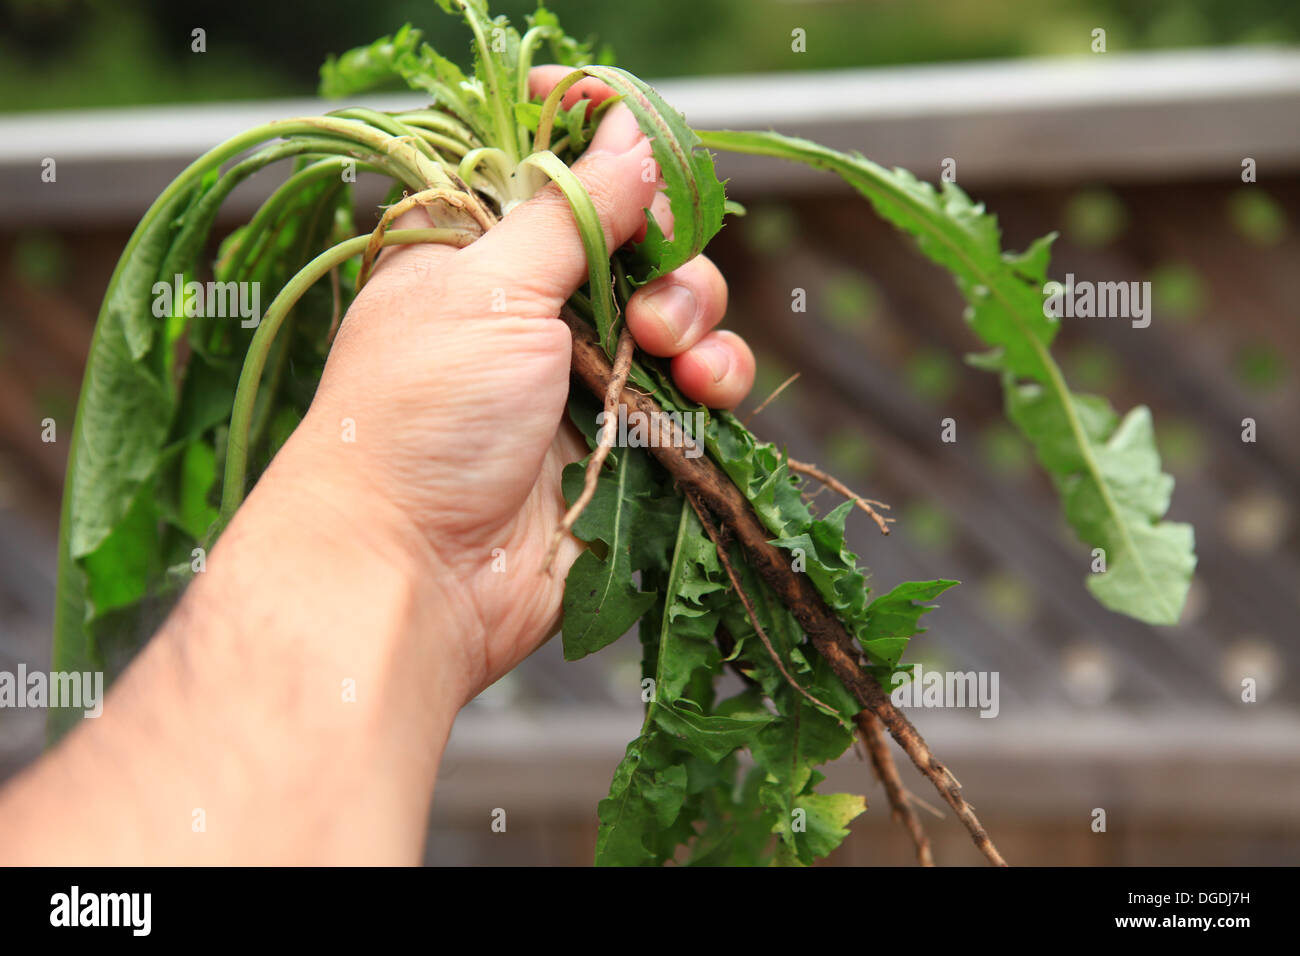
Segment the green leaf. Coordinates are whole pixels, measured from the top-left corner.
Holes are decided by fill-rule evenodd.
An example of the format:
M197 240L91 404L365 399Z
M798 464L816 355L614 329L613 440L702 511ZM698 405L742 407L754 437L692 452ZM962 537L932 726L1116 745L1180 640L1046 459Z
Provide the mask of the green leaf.
M383 37L366 46L353 49L338 57L330 56L321 67L319 94L328 99L342 99L386 85L397 79L405 79L404 72L398 65L417 52L422 33L407 23L393 35Z
M654 674L657 697L673 702L681 696L697 670L703 668L711 671L717 668L721 658L714 639L719 614L709 599L726 590L725 577L712 542L705 534L693 509L683 498L677 536L664 593L665 597L658 641L655 646Z
M811 694L836 709L839 714L830 714L815 706L794 689L778 674L773 675L774 685L764 680L764 687L773 686L772 698L782 716L760 732L750 744L756 765L765 773L759 799L774 821L772 832L780 833L788 848L795 846L796 833L781 831L792 824L794 810L805 806L821 777L813 768L838 758L850 747L854 738L853 716L859 708L858 703L838 679L823 658L814 655L813 664L798 678ZM801 860L785 856L779 862L812 862L811 850L805 845ZM818 855L826 855L837 843L830 845L818 844Z
M595 43L590 39L581 41L567 35L562 30L557 16L540 4L532 14L526 15L526 21L530 29L534 27L546 28L549 41L550 57L549 62L567 66L581 66L593 61L592 50Z
M821 594L843 620L855 623L864 621L866 598L869 591L865 577L856 566L856 555L847 549L845 542L845 523L848 513L854 509L854 502L844 501L824 518L811 521L803 533L777 539L772 542L776 546L801 553L805 562L805 570Z
M531 103L516 103L514 109L517 122L524 126L526 130L532 133L536 132L541 115L541 104Z
M674 703L660 699L653 711L655 720L662 729L678 738L681 747L703 758L716 762L738 748L746 745L756 732L774 720L771 714L757 712L738 716L705 715L687 699Z
M466 76L458 65L439 54L427 44L423 44L418 54L409 53L395 64L403 78L411 88L429 93L434 105L452 114L474 131L479 140L492 139L492 119L481 88Z
M936 580L925 582L906 582L872 601L866 610L867 624L856 635L874 664L890 669L896 666L910 638L924 631L919 625L919 617L934 607L928 603L959 582L949 580Z
M218 510L211 501L217 478L216 455L214 448L206 442L196 441L186 446L181 462L180 483L174 520L180 528L197 541L205 540L209 530L218 519Z
M110 611L134 604L148 593L150 582L161 573L158 521L159 517L155 502L156 490L153 481L141 485L123 519L95 550L86 555L83 560L89 586L89 607L95 619Z
M664 857L647 846L647 840L660 828L665 828L675 820L685 799L687 772L681 764L656 770L645 765L645 756L640 748L643 738L637 738L628 747L625 757L616 770L610 793L598 806L600 825L596 849L596 864L604 866L637 866L662 862Z
M571 568L565 584L563 636L564 658L574 661L604 647L626 633L655 602L656 592L638 590L632 576L645 553L638 547L639 562L634 562L634 544L641 546L648 540L669 540L673 526L663 506L655 503L657 488L649 457L643 452L618 454L612 473L607 468L600 477L595 495L572 530L576 537L587 542L601 542L604 553L602 557L590 549L582 553ZM575 463L564 470L564 490L568 501L575 501L581 490L585 466Z
M820 794L809 792L799 797L788 818L778 818L775 830L781 838L784 853L777 856L781 863L808 865L832 852L848 835L847 824L866 810L865 797L848 794Z
M1162 474L1147 411L1138 408L1116 427L1114 414L1102 400L1071 393L1049 350L1059 324L1044 312L1044 289L1052 235L1036 241L1023 253L1003 253L997 222L953 183L944 182L940 192L903 170L889 171L860 156L841 153L808 141L767 133L727 132L701 133L707 147L783 158L834 171L866 197L881 216L916 238L923 253L953 274L968 304L967 317L976 333L995 350L977 358L978 367L1002 373L1009 416L1033 444L1062 496L1067 519L1084 543L1107 551L1107 573L1089 579L1089 589L1107 607L1153 624L1176 624L1183 607L1196 561L1191 526L1163 521L1173 480Z
M632 281L641 284L668 273L696 257L721 227L725 209L725 190L715 174L712 156L680 114L665 102L653 88L631 73L611 66L583 66L580 72L599 79L614 90L635 115L640 127L650 140L673 215L673 237L665 237L652 216L647 213L647 229L644 241L635 245L626 260Z
M761 768L752 768L740 786L718 787L702 803L703 830L692 849L686 865L697 866L764 866L769 862L775 816L762 806L759 795L764 776Z

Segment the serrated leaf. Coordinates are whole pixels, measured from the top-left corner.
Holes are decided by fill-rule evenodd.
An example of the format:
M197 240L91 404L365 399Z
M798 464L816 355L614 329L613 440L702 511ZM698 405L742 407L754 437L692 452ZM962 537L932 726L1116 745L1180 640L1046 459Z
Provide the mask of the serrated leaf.
M677 816L685 799L687 776L685 768L679 765L656 770L644 766L645 756L641 751L642 737L629 744L625 757L616 770L610 793L598 806L600 828L597 839L596 864L604 866L637 866L661 862L662 857L647 846L647 840L659 827L667 827Z
M639 285L668 273L696 257L721 227L725 210L724 186L717 178L711 155L680 113L667 104L653 88L631 73L611 66L590 65L581 67L582 72L601 80L621 96L651 142L654 158L659 168L673 217L673 237L665 237L654 218L647 213L645 240L634 245L632 253L626 257L631 278Z
M331 55L321 67L319 89L320 95L328 99L341 99L374 89L404 75L398 64L418 50L422 33L407 23L391 36L385 36L364 47L355 48L337 57Z
M866 810L866 800L861 796L842 793L832 794L806 793L798 798L789 819L778 819L775 830L781 838L783 853L779 859L781 863L807 865L829 854L841 844L848 834L847 824Z
M910 638L923 631L919 626L919 617L934 607L928 603L959 582L943 579L925 582L906 582L872 601L866 610L867 625L855 634L875 665L891 669L896 666Z
M882 217L915 237L926 256L951 271L968 304L967 317L975 331L994 350L975 359L980 367L1002 373L1009 415L1034 445L1062 495L1068 520L1083 542L1108 549L1107 573L1088 580L1089 588L1105 606L1153 624L1176 624L1184 604L1195 562L1192 528L1163 521L1173 480L1162 474L1146 411L1138 408L1116 429L1114 413L1101 400L1070 393L1049 349L1059 325L1044 309L1044 287L1052 235L1038 240L1022 253L1003 253L996 220L952 182L937 190L903 170L890 171L858 155L847 155L811 142L770 133L702 132L703 143L721 149L783 158L834 171L867 198Z
M698 756L717 762L739 747L745 746L755 733L775 719L771 714L757 713L731 716L709 715L701 713L686 700L675 703L661 699L653 711L655 720L662 729L678 738L681 747Z
M706 536L693 509L682 499L679 526L664 593L665 597L659 636L655 644L654 666L657 696L669 701L676 700L682 695L695 672L701 668L713 669L718 665L720 654L713 640L719 613L706 599L725 590L724 575L713 544Z
M613 642L629 630L655 602L656 592L638 590L632 575L638 568L632 557L648 553L647 541L667 540L673 526L668 512L657 498L649 457L644 452L619 454L614 468L601 475L594 497L576 523L572 532L583 541L603 543L603 557L590 550L583 551L570 570L565 584L563 638L565 659L575 661ZM566 496L571 502L580 493L585 467L578 463L565 469L564 482Z

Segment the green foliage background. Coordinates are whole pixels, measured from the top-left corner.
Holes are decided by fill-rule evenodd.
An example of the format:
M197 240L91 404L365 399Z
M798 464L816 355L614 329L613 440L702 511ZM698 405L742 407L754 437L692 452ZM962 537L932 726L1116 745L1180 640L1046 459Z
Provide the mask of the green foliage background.
M1110 51L1300 41L1300 5L1291 0L959 0L843 0L813 4L778 0L659 0L634 5L586 0L555 0L548 5L576 36L593 32L616 51L620 65L644 77L819 69L988 58L1087 54L1092 28L1105 27ZM468 46L468 30L439 14L432 0L314 0L310 3L263 0L0 0L0 111L312 95L323 55L351 49L358 38L390 33L406 21L420 27L435 48L454 52ZM501 0L492 8L517 20L536 6L532 0ZM797 26L808 31L808 52L796 56L790 52L790 31ZM190 53L190 31L197 26L207 31L207 53Z

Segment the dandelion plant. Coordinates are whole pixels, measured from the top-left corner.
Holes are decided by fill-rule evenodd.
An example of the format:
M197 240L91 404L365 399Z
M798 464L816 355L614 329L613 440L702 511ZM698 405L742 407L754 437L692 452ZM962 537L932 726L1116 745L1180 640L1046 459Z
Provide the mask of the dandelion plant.
M1017 253L1003 249L996 219L949 181L936 188L906 172L775 132L696 131L642 79L596 58L541 6L518 29L478 0L438 0L444 11L462 16L474 35L469 71L432 49L411 26L324 64L321 92L336 100L400 81L428 96L428 107L391 113L353 107L265 124L222 143L194 161L157 197L130 238L107 288L87 364L68 467L60 536L55 668L118 672L163 616L310 403L340 318L384 246L414 243L470 244L550 182L570 202L588 258L589 280L563 312L574 334L570 419L588 437L592 456L565 472L569 530L587 546L567 574L562 641L566 659L584 658L637 629L643 650L644 720L598 806L597 864L809 864L835 850L866 805L862 795L820 792L820 766L840 757L859 734L926 863L929 850L899 786L886 735L894 739L956 812L990 861L1003 862L955 782L884 690L909 676L903 657L923 615L953 582L940 576L874 593L844 538L851 508L880 513L833 478L758 439L733 414L696 407L677 391L660 361L635 349L621 322L630 291L698 256L736 208L715 173L713 152L759 153L837 174L954 279L967 303L965 319L989 349L970 363L1000 376L1008 417L1033 446L1079 539L1106 554L1106 571L1087 575L1087 586L1105 607L1153 624L1172 624L1180 615L1195 562L1191 527L1165 521L1173 480L1162 473L1147 408L1117 415L1103 398L1071 392L1050 350L1059 323L1043 309L1052 235ZM667 236L648 214L644 240L608 250L591 200L571 170L610 104L561 107L564 92L586 76L610 86L649 138L674 221ZM289 167L283 182L210 256L209 241L221 205L241 181L274 163ZM206 283L251 283L274 292L255 327L194 306ZM597 414L640 411L671 437L650 447L617 447ZM358 228L352 188L359 171L392 183L377 227ZM528 70L547 61L573 68L544 100L529 96ZM846 495L843 504L818 517L802 494L806 482L823 482ZM391 229L398 214L417 205L429 211L433 228ZM154 287L177 276L186 290L158 309ZM727 670L741 676L742 691L720 698L719 680ZM52 732L66 729L67 712L54 712Z

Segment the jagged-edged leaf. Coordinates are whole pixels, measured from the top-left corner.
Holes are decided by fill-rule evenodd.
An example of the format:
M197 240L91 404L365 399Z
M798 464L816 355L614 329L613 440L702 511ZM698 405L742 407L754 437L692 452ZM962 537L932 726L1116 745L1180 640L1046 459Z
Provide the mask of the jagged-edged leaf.
M667 553L663 542L670 540L675 527L676 509L669 511L662 500L649 456L642 451L628 449L616 457L613 468L607 467L599 479L595 495L573 528L574 536L588 542L600 542L603 556L589 548L578 557L567 576L564 597L563 647L566 660L576 660L609 644L628 631L655 604L656 592L639 590L632 575L647 562L652 551ZM586 466L577 463L565 469L564 488L567 499L573 502L581 491Z
M567 66L581 66L593 61L593 40L581 40L568 36L561 27L558 17L539 3L536 10L525 18L530 30L534 28L545 31L544 35L547 42L549 54L549 62Z
M1009 415L1034 445L1064 499L1066 516L1083 542L1107 550L1107 572L1088 580L1091 591L1105 606L1153 624L1174 624L1181 614L1195 563L1193 534L1190 526L1163 521L1173 480L1162 474L1147 413L1139 408L1116 427L1113 413L1099 400L1071 394L1049 350L1059 323L1044 310L1046 274L1052 236L1041 238L1022 253L1003 253L997 221L953 183L944 182L940 191L903 170L890 171L858 155L844 154L808 141L768 132L701 132L702 142L717 149L785 158L835 172L867 198L881 216L916 238L923 253L952 273L968 303L967 318L978 335L995 350L978 357L978 366L1002 373Z
M758 441L732 414L719 412L711 419L706 434L707 444L718 463L751 503L764 525L777 537L791 537L804 532L810 527L813 517L798 491L798 480L790 473L783 454L772 444Z
M721 655L713 639L719 616L709 597L725 590L725 578L713 544L706 536L693 509L683 498L677 535L664 593L664 606L653 664L656 694L667 701L679 698L698 668L712 669L717 667Z
M711 792L708 800L702 802L703 831L693 846L686 864L692 866L761 866L768 862L775 816L761 805L760 796L763 774L761 768L752 768L739 787L718 788Z
M787 830L797 817L793 811L806 805L821 777L814 768L840 757L852 743L854 735L852 717L860 707L820 656L813 656L813 663L796 677L802 687L813 696L836 710L834 714L826 712L792 688L782 676L771 694L780 716L756 736L749 746L756 764L765 775L760 794L761 803L769 812L774 823L773 831L778 833L787 847L796 846L797 832ZM813 862L805 841L803 854L778 856L778 863ZM837 840L816 855L824 855L839 844ZM765 664L755 664L756 670L776 670Z
M844 501L824 518L812 520L802 533L777 539L771 543L796 553L804 560L805 571L834 610L847 621L863 622L868 588L865 577L856 566L857 555L847 549L845 542L845 522L849 513L855 507L852 501Z
M867 808L865 797L845 793L827 794L807 792L797 798L788 818L778 817L775 829L781 841L777 861L789 865L808 865L830 853L839 846L848 834L847 825Z
M658 829L668 827L677 817L686 796L687 772L680 764L657 769L649 766L643 748L645 741L639 737L629 745L625 756L616 769L610 793L597 807L600 823L596 851L596 865L617 866L638 866L662 862L664 857L648 846Z
M703 713L687 699L675 702L661 700L654 710L654 719L662 729L678 738L681 747L699 756L716 762L738 748L746 745L753 735L774 719L772 714L755 710L747 714L711 715Z
M925 582L906 582L872 601L866 610L867 625L856 635L873 663L884 668L892 668L896 666L910 638L925 629L919 628L919 617L935 607L928 603L959 582L943 579Z
M319 91L324 98L339 99L374 89L404 76L398 64L418 51L422 32L407 23L391 36L385 36L366 46L355 48L337 57L331 55L321 67Z
M602 81L623 97L622 102L630 108L652 145L654 159L658 165L673 216L673 234L671 238L665 236L652 216L647 215L646 236L626 259L633 282L643 283L670 272L697 256L721 227L725 209L724 186L717 178L711 155L680 113L667 104L653 88L629 72L612 66L589 65L580 67L581 71Z

